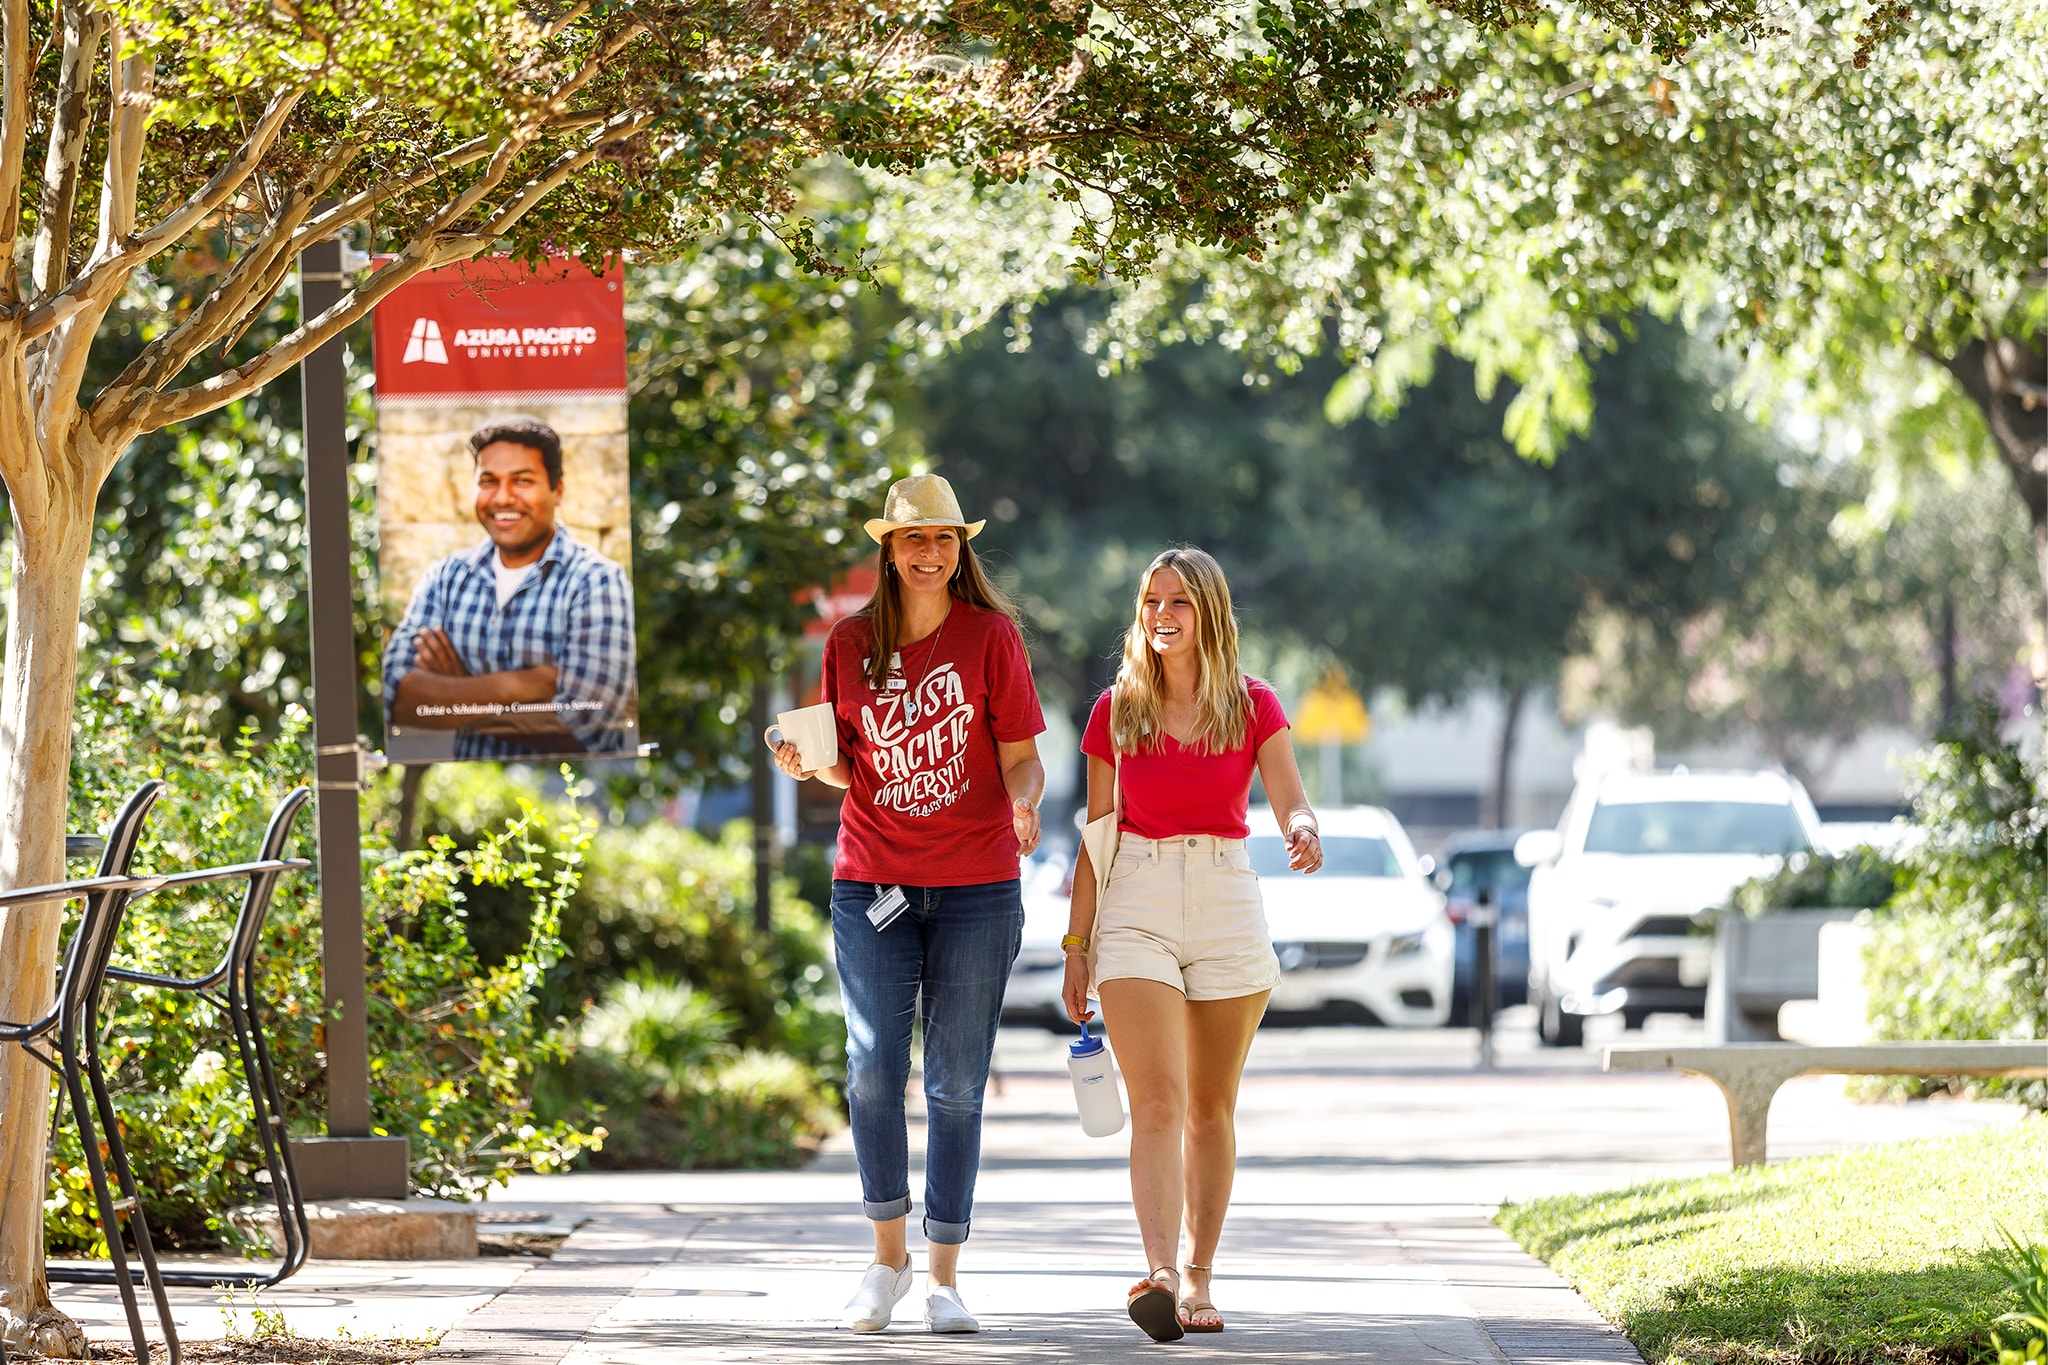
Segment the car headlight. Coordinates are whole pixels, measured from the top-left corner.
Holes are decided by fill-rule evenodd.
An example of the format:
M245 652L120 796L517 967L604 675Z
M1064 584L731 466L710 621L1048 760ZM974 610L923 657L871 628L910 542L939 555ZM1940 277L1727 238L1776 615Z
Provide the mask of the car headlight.
M1398 958L1421 952L1424 946L1424 933L1417 932L1388 938L1383 954L1383 958L1390 959Z

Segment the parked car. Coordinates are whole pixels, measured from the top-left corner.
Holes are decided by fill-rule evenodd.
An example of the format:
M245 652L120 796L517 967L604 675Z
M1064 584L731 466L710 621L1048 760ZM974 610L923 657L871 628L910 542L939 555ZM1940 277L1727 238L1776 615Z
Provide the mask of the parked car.
M1020 950L1006 985L1000 1020L1006 1024L1040 1026L1061 1031L1073 1029L1060 1000L1064 977L1064 955L1059 945L1068 928L1074 848L1045 842L1021 865L1020 876L1025 915Z
M1528 892L1531 997L1538 1006L1540 1037L1549 1046L1578 1046L1589 1016L1619 1013L1632 1029L1656 1011L1704 1015L1713 938L1703 931L1712 912L1738 883L1776 870L1787 855L1816 846L1820 822L1802 785L1782 772L1690 772L1680 769L1660 774L1616 774L1578 784L1558 828L1525 833L1515 844L1516 859L1533 870Z
M1288 870L1285 846L1270 810L1254 809L1247 848L1258 876L1284 979L1271 1000L1274 1010L1313 1012L1402 1026L1436 1026L1446 1021L1450 1006L1455 935L1438 893L1396 819L1377 807L1319 812L1326 866L1311 877ZM1067 930L1072 869L1071 850L1043 848L1023 865L1025 921L1020 952L1007 984L1001 1018L1006 1023L1070 1030L1060 999L1064 961L1058 942Z
M1514 850L1520 831L1484 830L1456 834L1448 841L1435 873L1436 884L1446 892L1446 912L1456 930L1455 967L1451 1023L1464 1025L1477 1021L1473 1012L1477 965L1477 932L1470 919L1483 891L1499 914L1495 934L1497 1002L1502 1007L1524 1003L1528 997L1528 888L1531 871L1516 860Z
M1441 1027L1450 1015L1456 935L1439 893L1397 819L1378 807L1339 808L1318 812L1325 866L1312 876L1289 870L1285 845L1270 809L1252 811L1247 849L1261 884L1268 922L1283 975L1270 1004L1275 1011L1310 1011L1403 1027Z

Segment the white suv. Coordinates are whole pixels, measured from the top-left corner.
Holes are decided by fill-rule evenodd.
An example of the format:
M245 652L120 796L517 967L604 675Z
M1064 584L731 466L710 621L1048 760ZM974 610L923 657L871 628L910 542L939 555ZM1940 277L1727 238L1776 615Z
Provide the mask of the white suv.
M1723 903L1736 884L1776 870L1787 855L1814 847L1820 822L1799 782L1782 772L1691 773L1682 768L1663 774L1616 774L1578 784L1557 830L1533 831L1516 842L1516 860L1533 869L1529 890L1530 1000L1538 1006L1540 1036L1547 1046L1576 1046L1583 1042L1584 1017L1620 1012L1631 1028L1655 1011L1703 1015L1712 945L1705 912Z
M1273 1011L1300 1011L1403 1027L1440 1027L1448 1020L1454 979L1455 929L1445 913L1445 899L1428 878L1432 865L1419 858L1394 815L1378 807L1343 807L1318 811L1325 865L1312 876L1290 871L1284 839L1270 809L1258 806L1250 812L1247 851L1256 874L1283 979L1270 998Z

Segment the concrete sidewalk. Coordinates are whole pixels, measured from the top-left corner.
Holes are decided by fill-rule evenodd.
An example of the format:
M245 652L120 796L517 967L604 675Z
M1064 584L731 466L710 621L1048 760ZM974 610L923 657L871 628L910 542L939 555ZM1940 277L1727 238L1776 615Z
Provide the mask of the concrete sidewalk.
M1726 1167L1726 1116L1712 1085L1674 1076L1601 1076L1591 1053L1511 1049L1501 1072L1473 1072L1469 1036L1334 1030L1261 1034L1240 1102L1240 1173L1229 1227L1217 1259L1216 1299L1231 1325L1221 1336L1189 1336L1179 1348L1229 1360L1428 1362L1522 1365L1639 1361L1634 1349L1541 1264L1521 1252L1490 1221L1500 1201ZM593 1219L558 1255L445 1337L436 1358L549 1365L652 1365L658 1361L805 1363L974 1356L1090 1365L1156 1351L1126 1319L1122 1294L1144 1269L1128 1201L1126 1136L1094 1142L1080 1135L1055 1038L1006 1033L989 1110L973 1237L963 1258L962 1293L985 1327L977 1338L935 1337L923 1331L921 1285L882 1337L857 1337L835 1325L870 1251L849 1146L843 1136L801 1173L576 1176L515 1181L511 1207L572 1207ZM1787 1088L1773 1149L1791 1155L2014 1120L2011 1106L1853 1105L1826 1082Z
M1080 1364L1138 1358L1157 1349L1131 1326L1121 1307L1125 1286L1135 1277L1123 1210L1099 1204L983 1206L962 1287L985 1330L975 1338L932 1336L921 1327L921 1291L906 1300L892 1329L876 1338L837 1329L838 1310L866 1258L864 1221L838 1201L827 1205L780 1204L619 1213L585 1229L556 1258L449 1333L435 1358L545 1365L650 1365L667 1361L774 1362L980 1357ZM1510 1246L1484 1218L1460 1207L1331 1205L1319 1208L1255 1205L1234 1211L1232 1243L1257 1250L1219 1271L1217 1293L1231 1324L1224 1335L1187 1337L1185 1347L1213 1356L1250 1361L1633 1362L1635 1352L1540 1266Z
M1060 1040L1038 1031L1006 1031L998 1048L999 1083L990 1096L973 1237L963 1258L962 1291L986 1329L977 1337L935 1337L923 1332L921 1288L880 1337L856 1336L835 1326L870 1252L849 1143L842 1134L807 1168L785 1172L623 1173L521 1178L486 1206L489 1216L551 1218L580 1227L549 1262L319 1263L260 1300L304 1336L442 1337L436 1358L543 1365L676 1361L792 1363L977 1355L1090 1365L1155 1351L1123 1315L1123 1289L1145 1271L1128 1200L1126 1137L1087 1140L1074 1119ZM1636 1353L1559 1280L1509 1242L1490 1222L1500 1202L1727 1168L1726 1116L1712 1083L1674 1075L1602 1076L1592 1051L1547 1052L1513 1034L1498 1072L1474 1072L1470 1034L1333 1029L1262 1032L1242 1091L1237 1196L1217 1263L1216 1297L1230 1330L1175 1347L1229 1360L1431 1362L1523 1365L1637 1361ZM2015 1121L2013 1106L1952 1103L1853 1105L1827 1077L1788 1084L1773 1110L1772 1153L1787 1157ZM103 1341L121 1336L110 1294L59 1286L59 1301ZM180 1290L180 1327L194 1339L224 1335L218 1295Z

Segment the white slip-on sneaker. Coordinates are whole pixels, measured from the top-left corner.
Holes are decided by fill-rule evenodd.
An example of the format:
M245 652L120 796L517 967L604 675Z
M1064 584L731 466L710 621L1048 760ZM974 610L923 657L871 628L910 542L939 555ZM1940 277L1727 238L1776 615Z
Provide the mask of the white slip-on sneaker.
M928 1330L934 1333L977 1333L980 1329L980 1324L965 1307L956 1288L949 1286L934 1286L929 1291L925 1319Z
M909 1293L914 1279L908 1260L900 1271L881 1264L870 1265L857 1291L846 1306L842 1323L855 1332L877 1332L889 1327L895 1306Z

